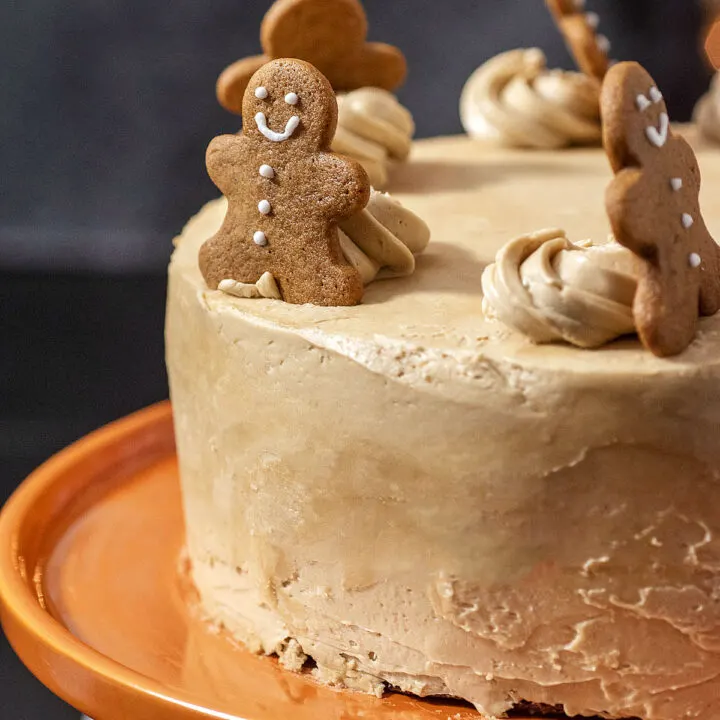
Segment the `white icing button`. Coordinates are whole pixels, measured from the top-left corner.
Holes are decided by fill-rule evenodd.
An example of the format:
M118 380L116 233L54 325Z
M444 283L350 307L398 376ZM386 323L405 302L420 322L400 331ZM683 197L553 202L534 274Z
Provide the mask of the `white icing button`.
M698 254L693 252L689 256L689 263L692 268L699 268L702 263L702 257Z
M299 98L297 94L293 92L291 92L285 95L285 102L290 105L295 105L299 102Z
M671 182L671 186L673 190L677 192L678 191L683 188L683 182L682 178L672 178L670 182Z
M683 226L685 229L689 229L694 224L694 220L692 216L691 215L687 213L683 213L682 218L682 222Z
M256 231L253 236L253 240L256 245L261 246L265 246L267 243L267 239L265 233L261 231Z
M597 41L597 45L600 50L605 53L609 52L611 48L611 44L609 39L604 35L598 35L596 41Z
M271 205L269 201L263 198L258 204L258 209L261 214L266 215L270 213L271 209Z
M600 23L600 18L598 14L594 12L588 12L585 17L588 24L592 29L597 29Z
M663 99L662 94L657 87L654 86L650 88L649 94L651 99L654 103L660 103Z
M261 86L257 88L256 87L255 94L254 92L256 98L261 99L266 99L268 96L268 92L266 88L262 86Z
M272 179L276 175L273 169L270 165L264 164L260 166L259 171L259 175L267 179Z

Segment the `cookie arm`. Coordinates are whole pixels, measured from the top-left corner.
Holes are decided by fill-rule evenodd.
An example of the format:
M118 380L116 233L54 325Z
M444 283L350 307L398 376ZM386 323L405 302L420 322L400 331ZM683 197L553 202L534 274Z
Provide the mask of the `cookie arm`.
M352 90L362 87L372 86L382 88L392 92L403 83L407 74L407 64L403 53L396 47L383 43L366 43L361 54L357 59L353 67L348 70L345 87L336 89Z
M328 180L328 185L332 185L332 191L334 199L332 210L334 222L350 217L364 209L370 198L370 183L366 172L362 166L356 161L344 156L332 153L323 153L327 170L325 176Z
M244 162L246 139L241 135L223 135L215 138L210 142L206 152L206 166L209 177L222 193L227 196L238 186L237 177L244 167Z
M626 168L618 173L607 188L606 195L606 206L613 233L617 241L639 256L651 262L657 257L657 237L652 231L656 221L658 208L654 204L661 199L652 197L651 189L645 183L642 170L638 168Z

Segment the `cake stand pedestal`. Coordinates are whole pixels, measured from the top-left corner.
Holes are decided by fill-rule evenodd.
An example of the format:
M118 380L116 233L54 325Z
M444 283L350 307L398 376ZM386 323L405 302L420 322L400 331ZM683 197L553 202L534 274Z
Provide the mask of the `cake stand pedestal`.
M184 720L206 718L233 720L478 720L477 712L460 703L421 700L394 693L382 699L317 685L309 676L285 672L274 659L253 656L221 633L214 632L197 616L197 597L181 569L184 534L170 406L163 402L95 432L48 461L23 483L0 514L0 620L11 644L32 673L58 696L95 720Z

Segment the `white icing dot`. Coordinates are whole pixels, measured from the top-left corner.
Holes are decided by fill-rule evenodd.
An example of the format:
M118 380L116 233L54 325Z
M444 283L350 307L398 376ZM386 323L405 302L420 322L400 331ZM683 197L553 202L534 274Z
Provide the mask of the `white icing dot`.
M261 231L256 231L253 236L253 240L256 245L261 246L265 246L267 243L267 239L265 233Z
M263 198L258 204L258 209L261 214L266 215L270 213L271 209L271 205L269 201Z
M594 12L588 12L585 16L588 24L592 29L597 29L600 23L600 18L598 14Z
M600 50L605 53L609 52L611 48L611 44L609 39L604 35L599 34L596 39L597 45Z
M655 104L659 103L663 100L663 96L657 87L654 86L650 88L649 93L651 99Z
M267 179L273 179L275 175L274 169L270 165L264 164L260 166L259 171L259 175Z
M266 88L262 86L259 86L259 87L255 89L255 97L259 99L266 99L268 96L268 92Z
M692 268L698 268L702 264L702 260L701 256L697 253L692 252L689 256L689 263Z
M670 182L671 184L672 189L677 192L678 191L683 188L683 182L682 178L672 178Z
M694 224L694 220L692 216L691 215L687 213L683 213L682 218L682 223L684 228L689 229Z
M299 102L299 98L297 94L293 92L291 92L285 95L285 102L290 105L295 105Z
M643 94L639 94L636 99L636 105L638 109L642 112L646 110L651 104L650 100Z

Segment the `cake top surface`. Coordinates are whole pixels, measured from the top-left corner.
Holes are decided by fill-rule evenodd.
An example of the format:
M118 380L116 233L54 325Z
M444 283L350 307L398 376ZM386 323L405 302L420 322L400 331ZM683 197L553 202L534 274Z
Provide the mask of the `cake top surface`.
M563 152L541 151L531 153L490 147L459 135L415 142L411 161L396 170L391 191L399 201L423 218L431 228L433 242L417 260L416 271L411 277L376 282L367 287L362 304L354 307L294 306L279 301L235 298L206 287L197 265L199 247L221 226L225 211L225 200L215 201L189 223L178 242L172 265L194 284L211 310L241 316L247 321L301 335L310 342L349 356L371 368L382 362L385 371L401 373L409 355L416 372L442 367L471 376L473 364L479 361L509 361L519 366L558 367L579 372L648 374L682 372L691 367L720 365L720 315L700 320L696 339L684 353L672 359L658 359L643 349L637 339L631 336L592 351L561 344L538 346L501 323L486 318L482 310L482 272L506 241L542 228L563 228L571 240L603 242L611 233L603 199L613 174L602 149L580 149ZM720 185L720 150L700 145L691 130L685 133L696 149L703 178L701 204L709 231L720 238L720 207L711 200Z

